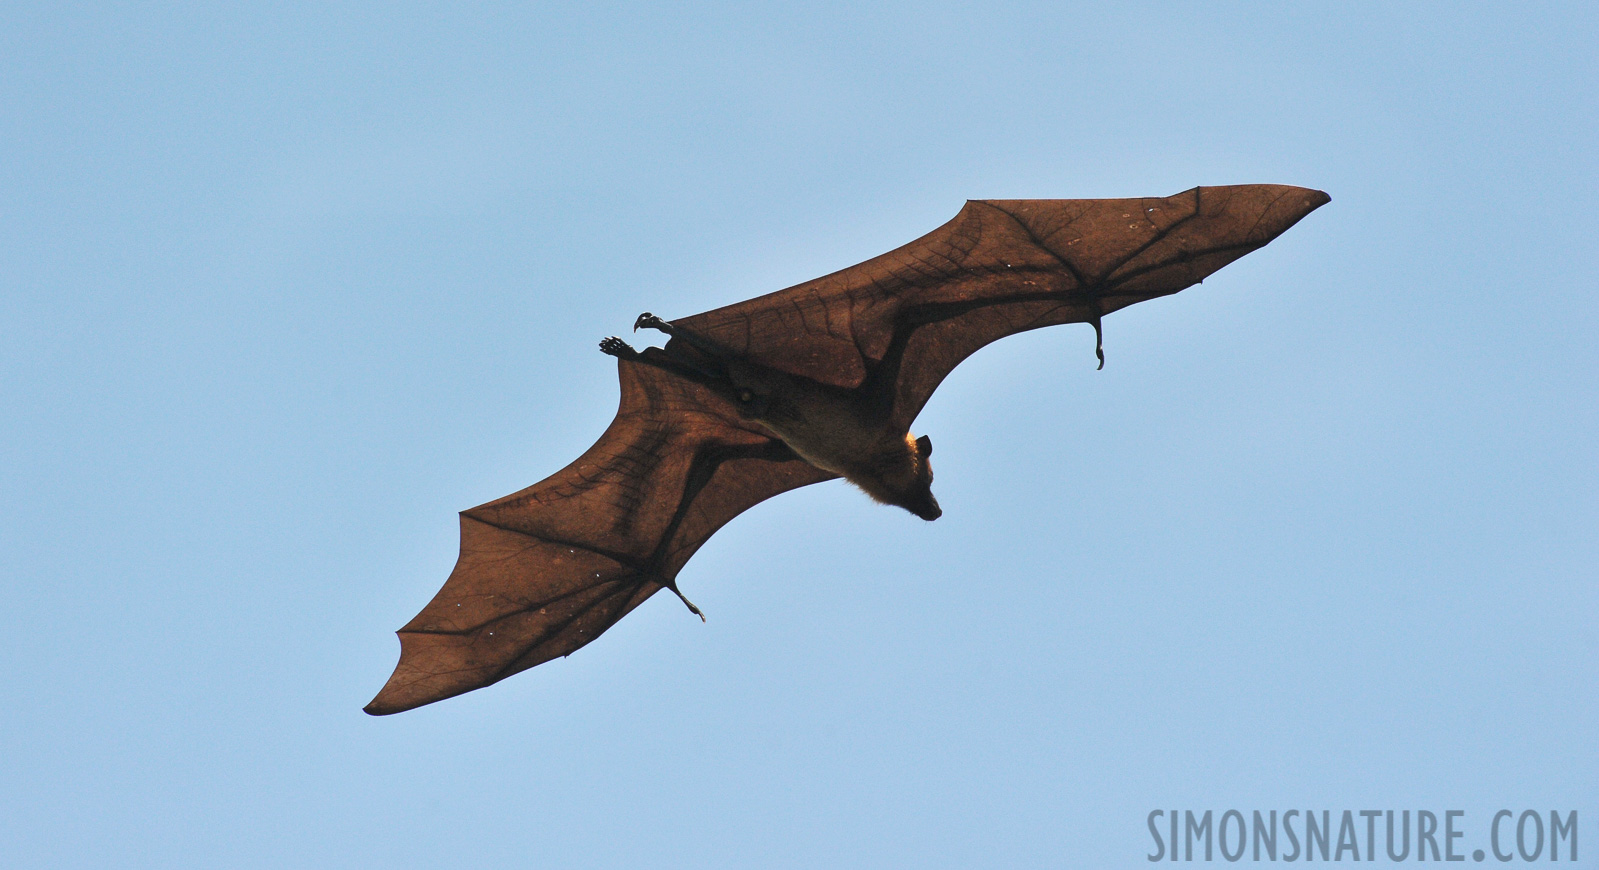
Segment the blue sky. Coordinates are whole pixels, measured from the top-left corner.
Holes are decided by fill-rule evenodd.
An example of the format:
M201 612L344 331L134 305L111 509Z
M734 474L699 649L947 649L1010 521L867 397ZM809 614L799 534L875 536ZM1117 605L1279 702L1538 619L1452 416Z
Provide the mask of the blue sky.
M0 693L0 854L25 867L362 867L488 863L572 867L1147 866L1149 810L1464 810L1464 851L1484 847L1497 809L1579 810L1584 843L1599 843L1599 641L1595 197L1599 192L1599 16L1586 4L1243 4L701 5L690 11L632 4L9 5L0 11L0 491ZM947 380L914 428L935 438L942 519L929 525L833 483L763 503L719 532L679 577L708 623L659 595L580 653L471 694L383 720L360 713L398 658L394 631L432 597L456 558L456 512L536 482L588 447L616 410L615 366L594 347L645 310L675 318L811 279L901 245L951 218L965 199L1145 196L1250 181L1320 187L1334 202L1201 286L1106 318L1107 368L1096 372L1088 326L1037 331L989 347Z

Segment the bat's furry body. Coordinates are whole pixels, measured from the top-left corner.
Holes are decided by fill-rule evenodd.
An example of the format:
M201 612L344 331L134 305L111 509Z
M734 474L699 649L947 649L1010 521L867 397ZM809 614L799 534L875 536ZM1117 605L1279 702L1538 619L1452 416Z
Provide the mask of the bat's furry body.
M930 520L942 513L931 492L930 441L910 436L910 425L944 376L970 354L1005 335L1056 324L1086 322L1098 328L1103 316L1130 304L1180 291L1271 240L1330 199L1322 192L1273 184L1193 189L1173 197L1141 199L972 201L946 226L886 255L786 290L672 322L643 314L636 324L672 334L667 346L636 351L613 337L600 346L617 358L623 397L616 418L594 446L565 469L528 489L461 513L461 558L440 593L401 631L402 661L366 712L398 712L481 687L584 646L657 591L677 589L676 574L711 534L742 511L780 492L842 476L878 500Z
M777 385L764 396L768 410L749 416L769 430L810 465L842 476L880 503L901 507L924 520L935 520L943 513L931 493L930 441L925 437L917 439L906 430L896 430L888 420L876 421L856 403L830 395L810 384L802 385Z
M931 492L930 439L912 437L907 427L897 426L870 391L847 391L753 362L692 331L645 313L636 320L635 327L648 326L674 336L663 351L650 350L640 355L614 337L600 345L608 353L653 364L698 382L729 397L740 416L760 424L810 465L845 478L880 503L901 507L924 520L936 520L942 512Z

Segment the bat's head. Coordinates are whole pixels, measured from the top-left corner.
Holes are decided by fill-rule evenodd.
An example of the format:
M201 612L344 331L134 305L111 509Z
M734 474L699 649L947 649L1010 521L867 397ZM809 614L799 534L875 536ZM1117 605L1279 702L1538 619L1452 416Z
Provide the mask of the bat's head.
M938 519L942 514L941 508L930 490L924 490L911 500L900 505L921 519L931 521Z
M929 459L932 450L930 438L924 435L912 441L915 457L915 475L911 485L905 492L903 499L896 503L918 517L928 521L936 520L943 513L931 490L933 476Z
M866 461L845 476L877 502L902 508L922 519L930 521L938 518L943 513L931 491L933 475L928 458L931 452L930 440L925 436L915 439L907 433L902 441L890 444L887 448L868 457Z

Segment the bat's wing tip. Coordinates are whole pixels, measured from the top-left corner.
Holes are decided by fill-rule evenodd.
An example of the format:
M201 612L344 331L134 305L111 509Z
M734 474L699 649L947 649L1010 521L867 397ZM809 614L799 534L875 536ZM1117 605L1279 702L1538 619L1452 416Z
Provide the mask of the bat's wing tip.
M399 674L397 667L396 673L392 675L375 697L362 709L367 714L373 716L386 716L405 711L428 703L430 699L418 698L413 686L408 686L398 680Z
M1236 192L1228 198L1230 204L1221 206L1224 211L1234 211L1239 214L1239 227L1248 226L1243 235L1256 244L1266 244L1312 212L1331 201L1331 196L1324 191L1288 185L1265 184L1261 185L1243 185L1231 189Z
M1322 190L1282 184L1250 184L1218 189L1229 189L1247 194L1252 193L1272 203L1273 206L1301 209L1306 214L1331 201L1330 195Z
M376 696L363 708L363 712L373 716L384 716L406 711L425 704L435 699L418 699L413 691L409 691L410 687L397 683L395 677L391 676L389 680Z
M401 660L381 690L363 710L370 715L381 716L404 712L476 689L496 681L492 667L471 667L469 662L463 661L463 654L470 651L470 639L449 635L415 634L401 631L402 648Z

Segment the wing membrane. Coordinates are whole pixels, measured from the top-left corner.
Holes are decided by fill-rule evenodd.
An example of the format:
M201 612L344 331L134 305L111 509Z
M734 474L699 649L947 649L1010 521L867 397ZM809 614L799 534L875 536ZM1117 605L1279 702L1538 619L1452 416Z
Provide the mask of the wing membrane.
M454 570L434 599L399 632L403 653L394 674L366 710L374 714L395 713L475 689L583 647L661 588L674 585L677 572L710 535L741 512L775 494L834 477L800 460L786 446L738 418L719 395L640 362L620 361L622 401L616 418L599 440L574 463L532 487L461 514L461 552Z
M983 345L1018 332L1062 323L1091 322L1132 303L1178 292L1273 239L1329 199L1323 192L1281 185L1199 187L1171 197L1134 199L970 201L948 224L898 249L815 281L677 321L759 362L838 387L878 389L892 396L894 422L907 427L948 372Z

